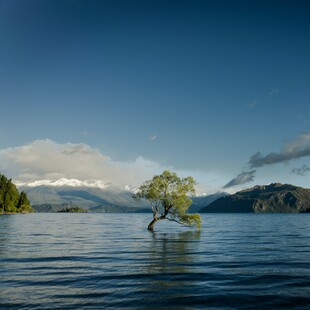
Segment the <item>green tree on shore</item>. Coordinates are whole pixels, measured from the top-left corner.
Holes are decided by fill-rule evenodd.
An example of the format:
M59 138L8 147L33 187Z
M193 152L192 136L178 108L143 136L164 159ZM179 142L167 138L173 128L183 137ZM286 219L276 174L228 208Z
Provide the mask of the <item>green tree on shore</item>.
M148 230L153 231L155 223L160 220L166 219L172 221L185 225L200 227L201 223L200 214L186 214L187 210L192 202L188 195L195 195L195 187L194 189L195 182L192 177L180 178L174 173L169 171L165 171L160 175L154 176L152 179L147 181L141 185L133 197L137 199L147 199L151 204L153 215L153 219L148 226Z
M0 174L0 213L14 213L29 212L33 212L33 209L31 208L29 200L25 192L21 192L21 194L20 195L15 185L12 181L11 179L7 179L4 175Z

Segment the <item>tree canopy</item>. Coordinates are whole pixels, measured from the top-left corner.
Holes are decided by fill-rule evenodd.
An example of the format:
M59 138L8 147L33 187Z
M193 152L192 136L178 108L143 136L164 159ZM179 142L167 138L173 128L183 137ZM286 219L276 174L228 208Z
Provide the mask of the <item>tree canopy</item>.
M137 199L145 199L149 201L151 205L153 213L153 219L148 226L149 230L153 231L154 225L157 221L166 219L172 221L185 225L200 227L201 223L200 214L190 214L186 213L192 202L189 196L195 195L195 189L194 187L196 183L192 177L180 178L174 173L166 170L160 175L155 176L141 185L133 197Z
M32 212L33 210L30 205L30 203L26 193L22 191L20 194L15 185L13 184L11 179L7 179L4 175L0 174L0 213L13 213Z

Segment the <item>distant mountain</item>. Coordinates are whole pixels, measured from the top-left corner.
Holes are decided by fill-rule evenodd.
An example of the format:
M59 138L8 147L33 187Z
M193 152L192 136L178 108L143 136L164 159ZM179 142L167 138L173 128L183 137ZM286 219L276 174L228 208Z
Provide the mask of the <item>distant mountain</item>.
M256 186L250 189L247 189L228 196L222 197L216 200L201 210L201 212L218 213L259 213L296 212L310 212L310 189L298 187L288 184L273 183L273 184L261 186Z
M151 209L147 203L148 202L137 201L132 198L132 192L124 189L101 183L82 182L77 180L71 180L64 179L52 182L47 180L39 181L29 184L19 184L19 188L26 192L33 207L38 212L58 212L67 207L80 207L91 212L144 212Z
M38 212L58 212L66 208L79 207L85 209L90 212L118 213L141 212L150 212L150 205L145 201L137 201L132 198L133 190L129 187L121 188L106 184L101 181L83 181L72 179L63 179L54 181L46 180L41 180L30 183L17 183L19 188L26 192L33 207ZM190 213L198 212L204 207L220 197L228 194L225 193L217 193L212 195L191 197L193 202L189 209Z
M222 197L228 195L227 193L223 192L217 192L219 193L211 194L212 195L199 196L191 197L192 203L188 210L189 213L193 213L200 212L201 209L207 206L217 199Z

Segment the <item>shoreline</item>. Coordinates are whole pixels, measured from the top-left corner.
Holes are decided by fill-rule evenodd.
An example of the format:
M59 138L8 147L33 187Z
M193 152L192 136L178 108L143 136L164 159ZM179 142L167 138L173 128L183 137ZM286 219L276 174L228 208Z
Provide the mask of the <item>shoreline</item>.
M0 212L0 215L6 215L21 214L27 214L36 213L34 212L26 212L22 211L24 212Z

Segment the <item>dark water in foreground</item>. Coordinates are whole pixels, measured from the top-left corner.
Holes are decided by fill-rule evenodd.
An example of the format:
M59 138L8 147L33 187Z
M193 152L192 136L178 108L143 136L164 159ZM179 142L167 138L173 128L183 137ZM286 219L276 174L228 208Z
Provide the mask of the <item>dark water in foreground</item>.
M147 309L282 309L310 309L310 214L215 214L203 215L203 227L201 233L169 223L156 223L157 232L151 233L146 230L147 223L151 218L151 214L31 214L27 215L0 215L0 309L102 309L106 308Z

